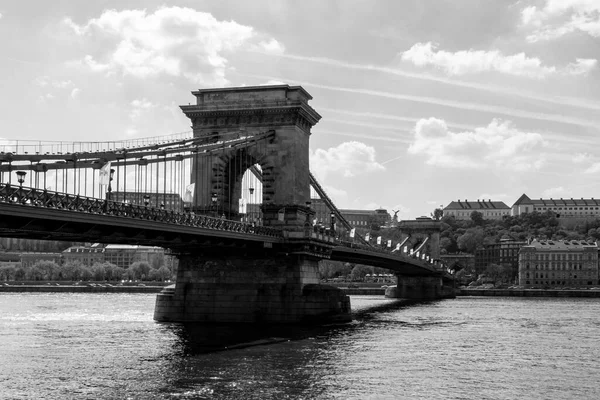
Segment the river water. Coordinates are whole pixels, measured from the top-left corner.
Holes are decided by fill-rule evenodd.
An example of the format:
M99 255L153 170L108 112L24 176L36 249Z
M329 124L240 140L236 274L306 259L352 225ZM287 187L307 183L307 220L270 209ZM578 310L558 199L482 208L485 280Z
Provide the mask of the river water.
M596 399L600 398L600 299L480 298L469 297L410 305L376 296L351 296L356 321L346 325L312 328L255 329L225 326L211 327L160 324L152 321L155 294L7 294L0 294L0 399Z

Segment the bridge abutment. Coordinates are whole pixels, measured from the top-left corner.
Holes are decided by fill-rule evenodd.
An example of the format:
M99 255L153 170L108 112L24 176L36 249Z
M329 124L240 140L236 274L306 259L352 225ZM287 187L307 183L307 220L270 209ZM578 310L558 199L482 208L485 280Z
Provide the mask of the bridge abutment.
M420 276L413 277L397 276L397 287L390 287L386 289L385 296L391 298L400 298L416 300L429 300L455 297L454 288L444 284L442 277Z
M284 324L345 322L351 320L349 297L340 289L318 284L318 260L308 256L287 255L258 257L190 255L181 255L175 288L167 289L157 296L154 319L163 322L249 323L280 323Z

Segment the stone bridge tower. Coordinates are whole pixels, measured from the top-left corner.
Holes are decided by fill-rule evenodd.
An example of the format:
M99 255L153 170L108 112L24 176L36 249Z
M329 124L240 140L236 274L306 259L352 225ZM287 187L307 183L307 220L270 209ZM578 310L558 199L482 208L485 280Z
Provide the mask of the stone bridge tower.
M302 87L283 85L272 86L205 89L193 92L197 104L180 107L191 120L194 134L202 144L218 144L236 137L269 138L241 147L223 145L216 156L195 155L191 175L195 188L194 213L211 214L210 204L216 199L229 219L236 219L244 171L257 164L261 167L263 225L283 229L286 238L280 243L249 242L226 247L217 240L200 243L178 254L179 264L175 287L158 294L154 318L159 321L198 322L290 323L347 321L351 319L349 297L340 289L319 284L318 262L327 257L334 244L322 239L316 240L307 235L306 225L312 213L307 204L310 199L309 142L312 127L321 117L307 102L312 98Z
M409 251L419 252L420 256L424 254L435 260L440 260L440 251L439 247L441 223L425 216L414 220L399 221L398 227L401 233L402 252L406 246ZM386 289L386 297L412 299L418 300L435 299L454 296L454 291L453 287L445 286L442 276L412 276L408 277L397 274L397 286Z
M435 260L440 260L440 247L439 249L441 223L428 217L422 217L415 220L405 220L399 222L398 227L401 233L401 238L400 240L403 245L408 247L408 250L418 251L422 254L428 255Z
M277 85L273 86L243 87L216 89L204 89L192 92L196 99L196 104L180 107L191 121L195 138L205 138L206 143L214 143L240 134L251 136L270 131L275 134L269 139L242 149L224 148L219 156L209 158L196 156L191 174L192 182L195 182L196 213L209 214L211 197L215 196L229 219L235 219L241 194L241 182L244 172L253 165L257 164L261 166L263 190L262 208L264 225L281 227L287 230L300 230L305 222L308 210L306 205L310 198L309 155L309 139L312 128L322 117L307 103L313 98L300 86ZM286 213L283 220L277 215L281 209ZM232 165L240 168L227 168Z

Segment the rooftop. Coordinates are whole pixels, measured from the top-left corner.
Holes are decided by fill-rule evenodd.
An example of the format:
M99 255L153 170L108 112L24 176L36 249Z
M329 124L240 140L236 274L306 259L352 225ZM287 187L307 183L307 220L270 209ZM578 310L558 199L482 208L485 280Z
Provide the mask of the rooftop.
M550 199L530 199L527 195L523 194L514 204L513 206L518 205L531 205L544 207L563 206L600 206L600 200L592 198L586 199L585 198L577 199L572 198L566 199L562 198L558 199L548 198Z
M585 248L599 248L596 242L581 240L536 240L538 239L532 241L529 245L523 247L528 248L533 248L537 250L556 250L558 251L581 250Z
M496 209L508 211L511 208L501 201L493 201L491 199L487 200L482 200L470 201L466 200L462 201L461 200L453 201L447 206L443 210L453 209L474 210Z

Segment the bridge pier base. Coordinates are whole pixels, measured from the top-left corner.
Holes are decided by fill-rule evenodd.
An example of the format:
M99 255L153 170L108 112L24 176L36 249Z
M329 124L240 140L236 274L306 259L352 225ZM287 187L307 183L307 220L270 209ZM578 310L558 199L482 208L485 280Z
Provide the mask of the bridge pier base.
M318 284L318 261L307 256L291 255L270 256L262 258L235 256L180 255L176 286L166 289L157 296L154 319L163 322L249 323L273 323L278 324L346 322L351 320L349 297L340 289Z
M443 279L440 277L420 277L422 276L413 277L399 276L398 274L397 279L398 282L396 287L390 287L386 289L385 296L391 298L401 298L419 300L427 300L447 298L451 298L455 297L454 288L444 285Z

